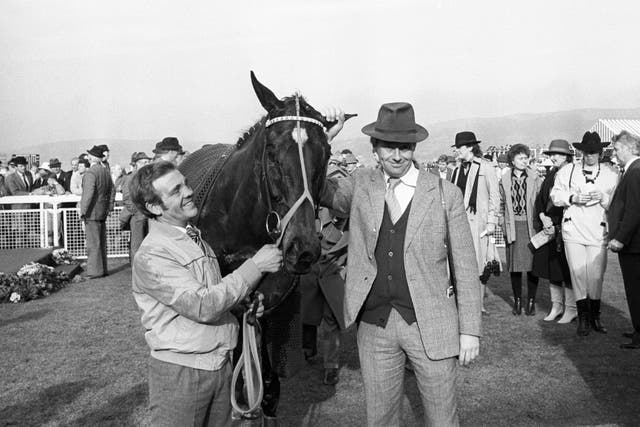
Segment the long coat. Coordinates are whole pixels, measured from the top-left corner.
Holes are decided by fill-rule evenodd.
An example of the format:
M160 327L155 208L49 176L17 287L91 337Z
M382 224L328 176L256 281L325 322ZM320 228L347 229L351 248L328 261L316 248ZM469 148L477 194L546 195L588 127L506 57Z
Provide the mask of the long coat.
M441 203L438 185L439 178L423 169L419 175L409 214L402 261L404 262L408 286L424 348L428 357L437 360L459 355L459 334L479 336L481 327L480 288L476 259L460 190L448 182L443 182L443 190L449 221L449 232L457 282L457 299L447 293L449 285L447 253L444 243L445 235L444 210ZM350 230L344 305L345 324L349 326L355 322L376 277L377 268L374 254L384 213L386 185L383 173L379 168L358 169L351 178L329 180L320 203L350 215Z
M109 213L113 208L115 193L112 180L108 169L100 164L93 164L85 173L83 177L82 184L83 189L80 202L81 210L81 217L88 220L92 220L101 221L106 219Z
M515 219L513 213L511 178L512 168L507 168L500 181L500 194L504 203L503 228L506 243L509 244L515 242L516 238L522 236L516 236L515 225ZM527 224L530 237L535 236L535 231L533 223L533 219L535 215L535 202L541 186L541 180L536 170L529 167L526 170L527 176L525 180L527 186L526 195L526 206Z
M17 171L9 174L5 178L5 185L8 191L9 195L29 195L33 184L33 176L29 171L25 171L24 174L30 186L27 186ZM31 208L31 204L12 204L12 209L27 209Z
M498 216L500 208L500 196L498 184L498 179L493 165L489 161L475 156L470 166L464 197L464 203L471 232L477 261L479 274L481 275L487 260L487 253L489 236L479 237L487 228L487 224L491 223L496 225L498 221ZM476 202L476 212L472 213L468 207L475 181L478 180ZM454 184L462 167L460 166L454 170L451 180Z

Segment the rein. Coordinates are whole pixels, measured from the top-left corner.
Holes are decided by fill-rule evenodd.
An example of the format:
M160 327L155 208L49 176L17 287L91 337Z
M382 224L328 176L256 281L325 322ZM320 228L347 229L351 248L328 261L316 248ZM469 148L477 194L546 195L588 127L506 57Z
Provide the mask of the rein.
M304 158L303 147L301 122L306 122L314 124L320 127L326 132L325 126L318 120L300 115L300 108L299 95L295 94L296 108L296 116L281 116L270 119L265 123L265 129L276 123L286 121L295 121L296 125L298 153L302 172L303 184L304 191L282 218L272 207L271 194L269 176L266 170L266 142L263 150L262 161L262 172L265 180L267 196L267 202L269 211L265 222L266 230L270 237L274 240L276 245L280 246L287 227L293 216L303 203L307 199L315 209L315 204L309 188Z

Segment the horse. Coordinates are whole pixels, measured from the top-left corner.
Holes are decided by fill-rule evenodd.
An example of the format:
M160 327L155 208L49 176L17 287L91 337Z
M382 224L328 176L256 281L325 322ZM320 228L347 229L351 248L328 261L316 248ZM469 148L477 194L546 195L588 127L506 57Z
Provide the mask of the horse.
M264 333L266 321L294 290L299 275L308 273L320 255L320 243L316 227L317 204L323 187L331 151L326 132L335 123L329 122L299 94L279 99L251 73L251 82L256 95L267 114L247 130L235 145L206 145L189 155L179 168L194 190L194 199L200 211L195 221L205 239L214 250L223 274L229 274L266 243L277 243L283 252L283 268L279 273L265 275L257 290L264 295L264 317L259 321ZM279 381L263 342L262 349L262 376L265 388L262 404L263 415L275 418L279 394Z

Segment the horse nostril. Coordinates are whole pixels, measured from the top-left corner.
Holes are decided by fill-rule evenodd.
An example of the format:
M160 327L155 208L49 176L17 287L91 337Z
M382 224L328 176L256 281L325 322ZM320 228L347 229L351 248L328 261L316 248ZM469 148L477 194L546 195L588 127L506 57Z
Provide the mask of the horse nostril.
M303 253L299 255L298 259L298 263L313 264L311 263L315 262L316 258L312 252L308 251L304 251Z

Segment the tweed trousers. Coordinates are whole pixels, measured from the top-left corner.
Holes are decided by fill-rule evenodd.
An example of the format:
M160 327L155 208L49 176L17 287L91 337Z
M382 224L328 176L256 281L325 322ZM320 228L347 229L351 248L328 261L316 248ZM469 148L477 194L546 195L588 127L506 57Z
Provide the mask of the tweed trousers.
M400 415L404 391L405 362L408 356L414 371L424 410L425 425L434 426L458 426L456 395L456 358L449 358L441 360L432 360L428 358L424 349L417 323L407 324L396 310L392 308L385 328L363 322L358 325L357 341L359 356L365 391L367 426L399 426L401 422Z
M91 276L100 277L105 275L108 273L107 266L107 249L106 226L105 220L85 220L86 243L87 251L87 275Z
M232 368L229 360L218 371L208 371L178 365L158 360L150 356L149 367L149 404L151 415L151 426L157 427L208 426L231 426L231 406L230 399Z

